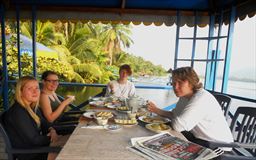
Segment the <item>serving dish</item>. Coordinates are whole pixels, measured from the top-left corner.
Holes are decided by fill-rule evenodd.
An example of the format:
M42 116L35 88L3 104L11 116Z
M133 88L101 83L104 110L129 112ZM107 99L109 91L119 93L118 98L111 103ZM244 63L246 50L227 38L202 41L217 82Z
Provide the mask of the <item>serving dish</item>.
M132 125L137 125L138 123L136 119L114 119L114 120L116 124L127 125L131 126Z
M125 106L118 106L120 107L116 107L116 110L120 112L126 113L131 112L129 109L129 107Z

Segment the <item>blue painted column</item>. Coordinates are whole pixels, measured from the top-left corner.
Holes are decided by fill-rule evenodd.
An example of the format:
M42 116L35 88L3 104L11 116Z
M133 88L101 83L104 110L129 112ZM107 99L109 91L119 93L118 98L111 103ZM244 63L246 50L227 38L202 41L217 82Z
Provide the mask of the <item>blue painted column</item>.
M2 62L3 66L2 70L3 74L3 107L5 111L8 107L8 77L7 62L6 45L5 28L5 10L3 5L1 5L0 17L1 19L1 28L2 44Z
M207 89L209 90L213 90L213 83L214 75L215 69L214 71L215 66L215 62L213 61L215 58L216 51L214 50L212 50L211 55L210 69L209 76L209 80L208 84L209 84Z
M230 64L232 48L233 35L234 31L234 25L235 21L236 9L233 5L231 11L229 26L228 31L227 43L226 46L225 61L224 65L223 78L221 91L222 93L226 93L227 92L228 80L230 68Z
M175 50L174 65L174 69L178 68L177 67L178 52L179 48L179 41L180 27L180 11L177 11L176 20L176 27L177 25L176 32L176 37Z
M218 35L216 47L216 51L217 55L219 55L218 52L220 51L220 47L219 42L220 42L220 38L222 31L223 16L223 10L220 11L220 16L218 24L219 26L218 31Z
M215 16L213 15L211 15L210 18L208 38L207 56L207 58L208 60L212 60L212 47L213 41L212 43L212 38L214 34L214 26ZM205 75L204 88L210 90L212 85L210 81L211 77L211 71L212 61L208 61L206 63L206 70Z
M16 21L17 25L16 29L17 33L17 42L18 58L18 72L19 78L20 78L22 74L21 73L21 62L20 55L21 57L20 48L20 10L19 6L16 6Z
M36 79L37 75L37 63L36 48L36 6L33 6L32 9L32 44L33 60L33 75Z
M195 51L196 45L197 29L197 22L198 20L197 13L195 10L194 15L195 16L194 23L194 28L193 39L192 50L191 63L191 67L194 67Z
M214 69L213 73L212 84L212 90L215 91L217 78L217 74L219 62L218 59L220 59L220 57L221 51L219 50L220 51L216 51L214 55L214 60L216 60L212 63L214 63L213 67L214 65L213 71Z

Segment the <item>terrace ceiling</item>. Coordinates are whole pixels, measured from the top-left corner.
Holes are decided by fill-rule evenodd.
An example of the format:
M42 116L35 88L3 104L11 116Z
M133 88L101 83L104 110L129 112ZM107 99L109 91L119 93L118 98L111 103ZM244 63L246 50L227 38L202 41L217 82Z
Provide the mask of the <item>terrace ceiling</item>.
M196 10L199 17L198 21L199 25L204 26L208 24L208 15L214 13L217 17L220 10L224 10L224 17L227 17L231 9L232 5L236 6L236 18L243 19L247 16L251 17L255 15L256 11L256 0L177 0L105 0L2 0L1 3L5 5L6 17L11 19L16 17L16 7L19 6L20 14L21 19L31 19L31 12L33 5L36 10L37 19L44 21L45 20L55 21L59 20L64 21L70 20L71 21L91 21L97 23L99 22L106 23L110 22L115 23L122 23L127 24L131 22L135 24L143 23L146 25L152 24L159 25L164 24L169 26L174 24L176 21L177 10L181 11L182 20L181 25L187 24L189 26L194 26L193 17Z

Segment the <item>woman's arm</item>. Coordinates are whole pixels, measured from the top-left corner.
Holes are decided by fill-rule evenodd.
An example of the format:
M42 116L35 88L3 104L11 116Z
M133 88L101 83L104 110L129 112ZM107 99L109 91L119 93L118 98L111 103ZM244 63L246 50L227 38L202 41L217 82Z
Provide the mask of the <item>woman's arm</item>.
M50 104L50 101L48 95L47 95L43 93L42 93L40 97L40 106L43 113L43 114L48 121L51 122L55 121L62 113L66 107L66 106L72 102L72 98L68 98L66 99L62 102L60 104L56 110L54 111L53 112Z

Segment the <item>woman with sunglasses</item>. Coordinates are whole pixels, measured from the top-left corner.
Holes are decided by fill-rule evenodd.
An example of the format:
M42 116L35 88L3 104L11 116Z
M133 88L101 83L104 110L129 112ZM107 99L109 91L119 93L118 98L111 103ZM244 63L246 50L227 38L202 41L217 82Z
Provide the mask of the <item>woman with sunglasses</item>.
M52 71L45 71L42 75L42 81L43 87L41 92L40 101L40 107L43 113L43 114L48 121L52 123L58 120L62 121L59 119L66 108L74 99L73 97L69 97L62 101L60 101L55 92L58 87L59 83L58 74Z

